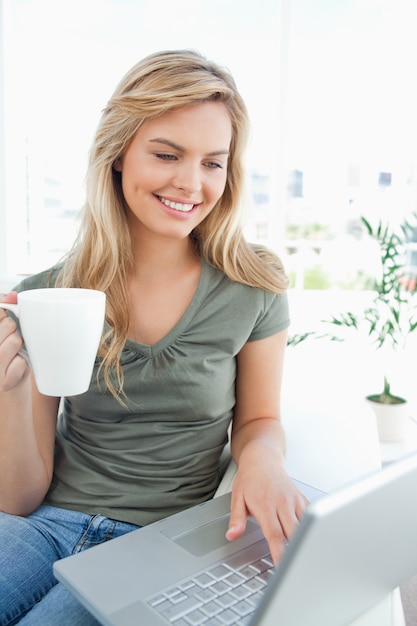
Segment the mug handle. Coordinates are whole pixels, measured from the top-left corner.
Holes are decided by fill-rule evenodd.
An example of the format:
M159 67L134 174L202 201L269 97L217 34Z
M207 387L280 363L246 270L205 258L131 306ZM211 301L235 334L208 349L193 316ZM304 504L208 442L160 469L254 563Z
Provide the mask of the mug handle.
M2 309L6 309L11 310L17 317L18 315L18 313L19 305L17 304L6 303L0 302L0 308Z

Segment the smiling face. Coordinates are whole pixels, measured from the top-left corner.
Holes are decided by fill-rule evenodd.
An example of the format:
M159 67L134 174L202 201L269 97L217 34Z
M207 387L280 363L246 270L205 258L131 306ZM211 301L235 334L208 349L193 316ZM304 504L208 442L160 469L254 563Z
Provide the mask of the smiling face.
M130 226L136 238L144 234L178 239L185 238L211 211L222 195L226 184L228 155L232 136L232 127L230 117L224 105L218 102L205 102L173 110L155 119L144 122L135 135L124 154L114 164L114 168L121 172L123 193L130 212L128 217Z

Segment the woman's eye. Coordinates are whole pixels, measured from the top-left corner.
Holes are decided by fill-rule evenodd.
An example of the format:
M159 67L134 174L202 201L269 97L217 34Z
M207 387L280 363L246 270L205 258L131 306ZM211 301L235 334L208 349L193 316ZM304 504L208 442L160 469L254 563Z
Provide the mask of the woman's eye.
M163 160L169 161L174 160L176 160L176 156L172 154L160 153L156 153L155 156L160 159Z
M223 169L223 165L217 162L208 162L207 161L206 166L212 169Z

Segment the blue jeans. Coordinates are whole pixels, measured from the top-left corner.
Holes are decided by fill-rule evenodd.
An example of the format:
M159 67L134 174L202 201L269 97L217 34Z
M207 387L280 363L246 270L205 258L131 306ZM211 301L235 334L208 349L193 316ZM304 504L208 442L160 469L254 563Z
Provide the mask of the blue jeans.
M0 626L19 624L27 626L97 626L98 622L53 576L52 565L57 560L137 529L135 525L112 520L100 515L93 516L69 510L48 506L42 506L26 518L0 513Z

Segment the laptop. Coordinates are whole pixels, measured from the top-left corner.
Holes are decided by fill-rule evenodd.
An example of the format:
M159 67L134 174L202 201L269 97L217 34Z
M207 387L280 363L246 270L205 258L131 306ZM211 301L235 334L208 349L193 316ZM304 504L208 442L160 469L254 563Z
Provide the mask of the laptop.
M329 494L324 494L307 485L300 484L310 503L277 568L273 569L266 542L256 521L251 518L244 536L233 542L225 540L230 508L229 493L115 539L54 563L54 574L102 624L113 626L184 626L237 624L241 626L305 626L309 624L324 626L345 626L385 598L389 592L417 572L417 507L415 501L417 490L417 455L411 455Z

